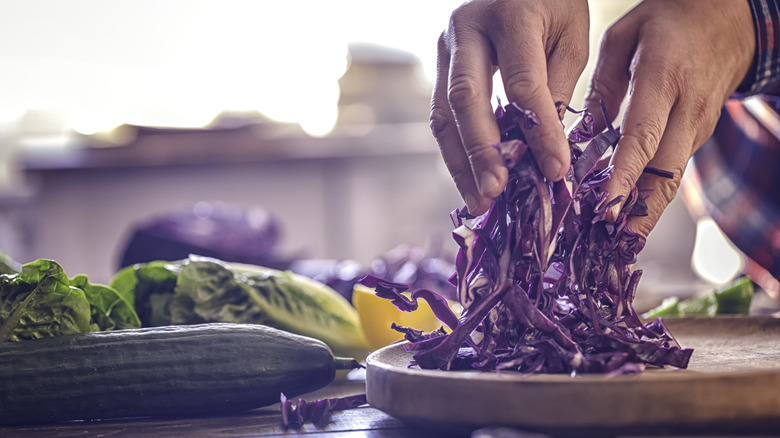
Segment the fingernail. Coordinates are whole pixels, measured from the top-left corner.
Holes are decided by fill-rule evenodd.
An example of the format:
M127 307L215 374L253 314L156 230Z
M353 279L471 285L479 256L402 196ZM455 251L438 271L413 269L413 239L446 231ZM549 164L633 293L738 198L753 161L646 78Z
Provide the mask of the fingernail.
M464 200L469 211L469 212L476 211L476 210L478 206L476 198L472 195L464 195Z
M499 180L492 172L486 171L482 173L480 180L480 191L483 196L488 195L495 193L500 189L499 184Z
M559 180L562 167L562 163L554 156L548 156L543 159L542 166L542 170L545 176L555 181Z
M615 206L610 207L605 216L606 216L606 220L609 222L614 222L617 220L620 213L622 206L619 204L613 205Z

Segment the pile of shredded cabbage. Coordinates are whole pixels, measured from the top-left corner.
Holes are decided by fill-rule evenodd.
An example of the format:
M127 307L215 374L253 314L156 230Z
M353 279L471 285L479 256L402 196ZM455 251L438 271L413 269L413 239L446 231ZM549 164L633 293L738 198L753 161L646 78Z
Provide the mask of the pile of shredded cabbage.
M534 112L511 104L497 109L496 116L502 139L498 147L509 169L509 184L484 216L474 217L464 209L453 212L454 237L460 247L456 260L456 272L449 281L456 286L463 312L456 316L444 297L428 289L409 290L410 286L367 275L360 283L375 289L377 295L391 300L401 311L416 311L419 298L427 302L444 326L430 333L393 325L409 342L404 347L414 352L412 364L425 369L503 371L526 373L593 373L616 374L639 373L649 366L686 368L693 350L681 348L660 318L643 324L632 305L642 271L631 269L646 240L626 226L629 218L648 214L645 199L652 194L634 187L627 199L608 200L608 193L601 188L612 172L612 168L597 169L597 163L610 148L616 147L620 133L610 125L604 132L594 133L592 114L582 111L581 122L568 134L573 163L563 181L551 182L543 177L528 150L523 132L540 123ZM304 422L325 423L333 411L354 408L366 402L364 394L342 398L293 403L281 395L283 425L299 428ZM617 219L608 220L606 214L612 206L623 203ZM671 178L667 171L646 167L645 172Z
M454 237L460 247L452 282L457 288L462 314L455 315L442 297L424 288L408 292L408 286L374 277L366 277L361 283L376 290L377 295L391 300L400 310L413 311L419 298L427 301L445 326L433 333L422 333L410 327L396 327L411 342L405 347L413 353L414 363L425 369L509 370L524 373L603 373L618 374L642 372L648 365L686 368L693 350L681 348L660 318L643 324L632 305L642 271L631 269L646 240L626 226L629 217L648 214L645 199L652 194L634 187L627 199L608 200L608 193L600 187L611 175L612 168L597 169L597 163L619 140L619 132L611 125L602 133L594 133L592 115L581 110L581 121L569 134L572 164L564 180L552 182L543 177L526 145L524 132L540 122L532 111L511 104L497 109L496 116L502 140L498 147L509 169L509 183L484 216L472 217L465 209L453 211ZM607 220L607 210L623 202L618 218ZM669 178L671 173L649 167L645 171Z

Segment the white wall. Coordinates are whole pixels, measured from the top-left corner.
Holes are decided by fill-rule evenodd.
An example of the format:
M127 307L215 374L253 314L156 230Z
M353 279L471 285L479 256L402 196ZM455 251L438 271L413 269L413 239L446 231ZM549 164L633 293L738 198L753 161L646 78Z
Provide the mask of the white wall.
M352 258L365 264L400 243L425 245L432 236L442 237L449 245L451 226L449 212L460 205L459 198L441 163L437 151L432 154L316 160L292 160L258 164L151 168L142 169L68 170L38 172L35 176L37 190L28 207L32 211L21 226L29 228L30 239L17 257L29 259L44 257L60 261L69 275L85 272L96 281L107 281L114 272L128 232L134 224L150 216L202 201L214 201L263 206L279 218L284 230L282 252L317 258Z

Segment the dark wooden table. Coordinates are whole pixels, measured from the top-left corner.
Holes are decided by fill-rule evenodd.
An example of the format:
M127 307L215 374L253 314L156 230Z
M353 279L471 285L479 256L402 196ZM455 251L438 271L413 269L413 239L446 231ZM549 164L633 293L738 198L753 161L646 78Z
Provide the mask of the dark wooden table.
M113 420L7 427L0 427L0 438L24 437L57 438L95 437L164 438L172 437L201 438L212 437L229 438L244 438L289 436L322 437L351 437L412 438L432 436L430 431L415 429L373 408L366 406L334 413L331 422L324 426L307 424L298 430L283 428L278 404L229 416L165 419L146 418ZM335 381L330 387L302 396L307 400L345 396L365 392L364 374L354 373Z
M366 406L334 413L329 424L322 426L307 424L299 429L287 429L282 425L279 404L226 416L164 419L150 418L127 419L6 427L0 427L0 438L96 438L100 437L117 438L257 438L264 437L351 438L363 437L372 438L425 438L430 437L465 438L554 438L550 435L512 429L488 428L473 432L463 431L445 431L406 424L370 406ZM341 377L328 387L303 396L306 400L346 396L365 392L364 373L353 371L346 377ZM758 429L747 434L724 429L716 430L673 431L666 433L657 431L639 435L644 438L659 437L707 437L780 436L770 431ZM627 438L639 436L635 434L624 435L591 430L577 432L576 437L598 437Z

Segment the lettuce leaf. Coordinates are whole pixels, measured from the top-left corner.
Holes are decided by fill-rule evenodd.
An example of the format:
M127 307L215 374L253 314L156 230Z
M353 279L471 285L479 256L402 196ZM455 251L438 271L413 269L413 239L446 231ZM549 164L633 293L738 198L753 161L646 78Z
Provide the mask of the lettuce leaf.
M0 252L0 274L15 274L21 272L21 264L12 259L7 253Z
M102 331L116 329L140 328L141 323L136 313L131 304L126 301L116 290L108 286L90 283L85 275L78 275L70 279L70 285L83 290L91 308L91 327L93 331Z
M81 289L70 286L69 281L60 265L54 261L42 259L23 265L21 273L0 275L0 342L29 340L46 337L90 331L90 305Z
M319 339L328 344L336 354L353 357L363 355L363 340L356 312L345 299L322 284L288 271L282 271L259 266L225 262L216 259L191 255L185 264L177 281L175 298L170 302L171 324L194 324L208 322L226 322L264 324L294 333Z
M111 287L90 283L85 275L79 275L69 279L61 266L53 260L40 259L33 262L22 265L19 272L0 275L0 342L29 340L76 333L140 327L140 321L132 305Z
M223 322L261 324L322 340L338 355L354 357L364 356L366 348L357 313L347 300L329 287L301 275L260 266L230 262L191 254L187 259L175 261L156 261L123 268L109 284L124 293L135 293L136 310L145 326Z
M120 270L108 285L115 289L122 297L130 297L129 301L134 307L143 326L158 326L170 324L170 304L174 297L177 280L186 260L177 261L156 261L132 265Z

